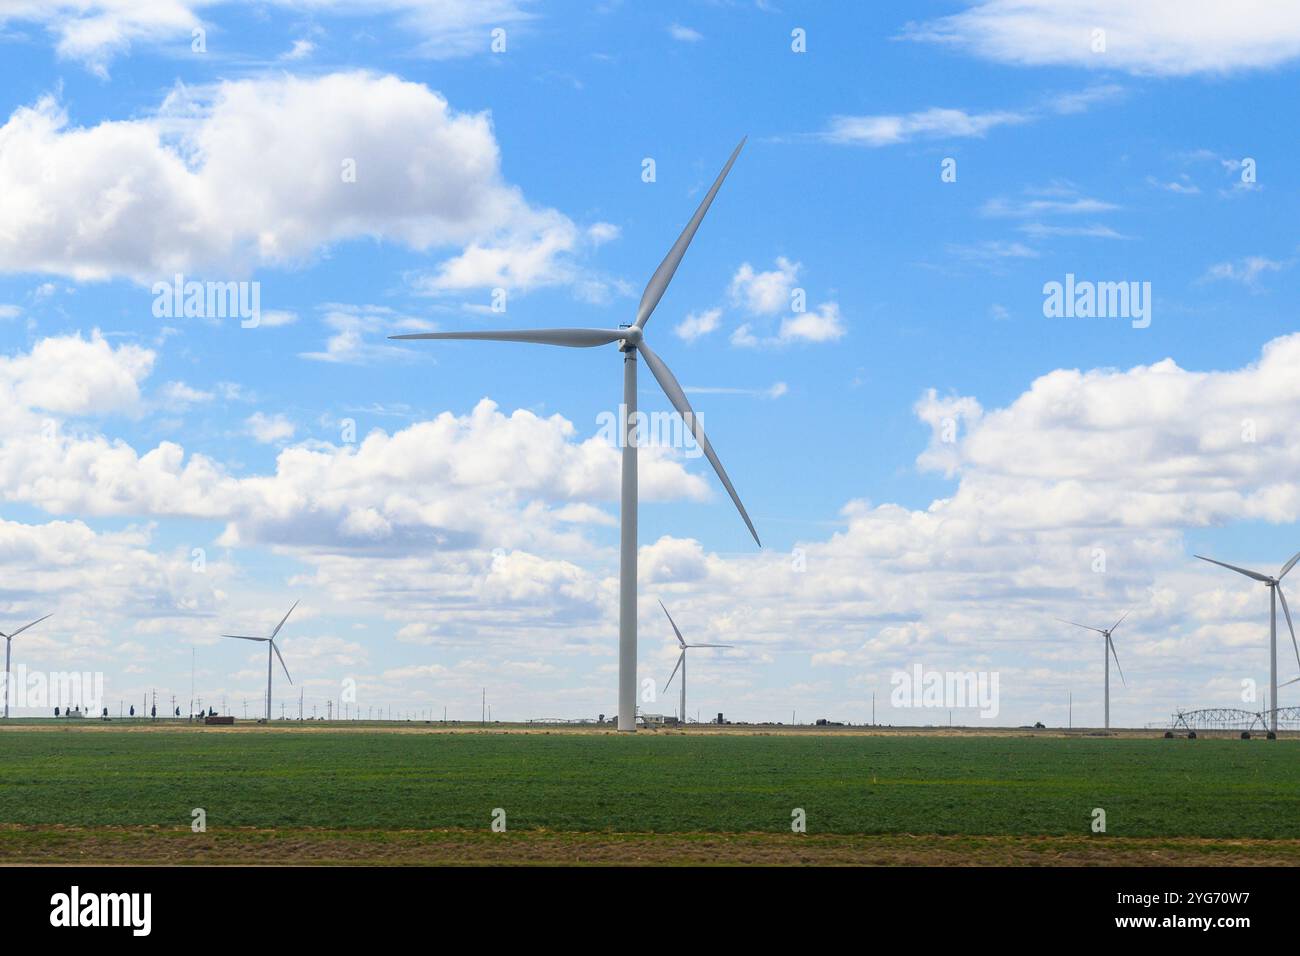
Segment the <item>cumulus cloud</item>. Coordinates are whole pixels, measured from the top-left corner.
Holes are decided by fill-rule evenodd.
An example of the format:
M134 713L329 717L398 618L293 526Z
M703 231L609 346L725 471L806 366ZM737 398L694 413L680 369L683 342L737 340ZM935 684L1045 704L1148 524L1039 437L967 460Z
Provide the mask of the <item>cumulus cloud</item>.
M743 324L734 331L731 338L732 344L745 348L768 347L780 347L800 343L822 343L836 341L848 333L836 302L824 303L809 311L788 315L782 319L775 335L765 337L756 334L750 324Z
M292 438L296 430L295 426L287 417L282 414L267 415L259 411L246 419L245 426L248 433L259 443L270 444L286 441Z
M531 206L500 174L500 154L487 114L456 113L444 98L421 84L355 71L308 78L284 76L228 81L204 88L177 87L159 110L140 119L75 128L52 96L15 111L0 129L0 216L8 226L0 237L0 271L46 272L86 279L126 276L145 283L197 269L235 271L306 260L331 243L366 236L422 250L464 248L441 267L433 284L453 290L489 285L526 287L566 280L574 271L559 260L577 246L578 228L559 212Z
M392 552L434 546L441 548L549 546L568 552L583 551L583 528L601 520L581 507L618 498L618 450L598 433L581 440L574 425L559 415L543 418L523 410L504 416L491 401L483 400L467 415L444 414L394 432L375 429L354 445L292 445L278 453L274 474L239 477L213 459L166 441L141 454L126 443L64 427L59 417L136 411L140 403L140 384L154 364L154 352L129 345L113 347L98 336L43 339L27 354L0 360L0 427L0 486L6 499L34 504L54 514L193 517L225 521L224 544L261 544L308 549L351 548ZM645 500L708 497L709 485L666 448L651 444L641 449L641 486ZM257 442L282 442L294 436L294 426L285 416L256 412L244 425Z
M1141 698L1115 694L1119 719L1152 719L1188 700L1233 704L1240 679L1264 669L1266 648L1259 591L1189 564L1184 534L1231 521L1295 522L1300 515L1300 442L1290 425L1300 413L1300 334L1269 342L1254 364L1221 371L1191 371L1167 361L1127 369L1057 370L1042 376L1006 405L991 408L972 396L926 392L914 409L932 437L917 466L952 482L952 490L922 506L849 501L834 532L797 541L791 553L719 554L690 539L664 535L640 548L642 593L662 599L697 640L739 645L728 659L728 707L748 715L771 717L771 689L751 683L766 674L802 709L809 694L822 709L862 718L895 668L988 669L1001 673L1002 719L1063 719L1064 689L1075 689L1076 719L1091 680L1096 647L1051 622L1057 615L1106 624L1131 604L1128 643L1118 647L1128 676L1141 680ZM141 456L121 441L42 427L49 414L10 399L0 405L0 486L10 500L78 514L201 517L224 524L223 543L292 553L303 565L292 585L380 623L367 638L334 636L312 623L290 635L320 680L366 668L368 643L386 626L401 643L473 652L357 676L368 694L408 694L434 680L443 694L479 686L493 659L512 663L492 679L533 707L592 707L613 693L598 665L591 680L564 668L576 656L612 665L617 582L614 548L595 547L586 532L617 496L617 451L558 418L503 412L486 401L464 416L446 414L392 433L376 430L354 447L309 443L281 451L272 470L244 477L167 442ZM37 526L0 523L0 569L21 570L36 599L87 590L71 622L54 633L49 652L112 653L106 634L133 620L137 639L162 606L167 634L210 634L213 609L234 620L250 611L226 606L219 563L202 576L191 571L188 552L161 554L146 528L105 536L74 521ZM705 497L710 486L646 449L641 477L648 496ZM114 384L123 374L139 387L141 356L90 339L79 348L117 366L97 387L121 407L133 406L132 392ZM674 640L649 599L641 609L646 660L669 655ZM784 687L770 665L794 659L815 666L828 685ZM1287 556L1239 553L1225 559L1273 567ZM104 587L105 576L129 573L128 586ZM892 722L925 722L928 714L892 714ZM7 389L26 377L2 375ZM90 621L80 646L70 641Z
M79 335L41 339L28 354L0 358L0 392L5 393L12 413L27 409L67 416L84 416L136 412L140 403L140 384L151 372L156 357L151 350L127 344L114 348L96 330L88 341Z
M722 313L721 309L715 308L698 312L689 312L685 319L674 327L674 334L686 341L691 342L714 331L719 327Z
M757 272L750 263L745 262L738 268L730 283L729 293L733 303L756 315L773 315L790 308L792 291L803 266L784 257L777 257L775 270Z

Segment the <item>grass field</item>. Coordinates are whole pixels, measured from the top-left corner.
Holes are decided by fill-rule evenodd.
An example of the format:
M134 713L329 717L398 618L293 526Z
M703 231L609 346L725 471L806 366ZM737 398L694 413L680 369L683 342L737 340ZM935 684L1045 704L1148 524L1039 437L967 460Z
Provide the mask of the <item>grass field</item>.
M1024 736L773 734L398 733L341 729L108 729L102 725L37 732L0 731L0 862L100 861L105 862L1013 862L1300 862L1300 745L1295 741ZM208 833L190 832L191 810L206 810ZM505 809L508 833L490 832L493 808ZM795 807L806 812L807 835L790 832ZM1091 833L1092 811L1106 812L1106 834Z

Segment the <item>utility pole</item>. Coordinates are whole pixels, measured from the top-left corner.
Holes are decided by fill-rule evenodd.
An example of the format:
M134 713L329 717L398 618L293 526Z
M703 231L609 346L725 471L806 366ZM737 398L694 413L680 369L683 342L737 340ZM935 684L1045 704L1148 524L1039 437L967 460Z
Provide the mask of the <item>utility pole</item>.
M332 714L333 700L331 699L327 701L327 720L332 720Z

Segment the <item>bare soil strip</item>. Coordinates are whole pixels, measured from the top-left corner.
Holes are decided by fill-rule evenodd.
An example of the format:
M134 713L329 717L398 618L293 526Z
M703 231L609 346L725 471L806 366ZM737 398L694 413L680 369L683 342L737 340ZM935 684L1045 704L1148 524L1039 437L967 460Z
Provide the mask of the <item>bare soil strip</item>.
M497 833L463 830L414 830L232 829L196 834L185 828L139 827L39 827L0 825L0 865L583 865L884 866L907 865L952 866L1291 866L1300 865L1300 840L1216 840L1181 838L889 835L596 833L536 831Z

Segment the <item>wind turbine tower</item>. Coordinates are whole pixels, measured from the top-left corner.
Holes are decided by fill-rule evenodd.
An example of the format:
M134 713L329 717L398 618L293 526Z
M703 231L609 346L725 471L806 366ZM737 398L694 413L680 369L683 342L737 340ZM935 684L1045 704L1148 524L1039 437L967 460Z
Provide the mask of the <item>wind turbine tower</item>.
M1103 655L1104 687L1104 728L1109 730L1110 692L1109 667L1112 656L1124 687L1126 685L1113 644L1111 634L1131 612L1127 612L1109 629L1096 628L1091 626L1061 619L1056 620L1064 623L1094 631L1103 635L1104 639Z
M10 690L10 666L12 639L19 634L51 616L48 614L9 633L0 632L0 636L4 636L6 643L4 689L4 718L8 720L9 714Z
M1264 584L1270 591L1270 693L1266 708L1269 714L1269 737L1274 740L1277 730L1278 691L1277 670L1277 604L1280 599L1295 650L1298 664L1300 664L1300 652L1287 602L1281 587L1281 581L1300 560L1300 553L1296 553L1281 569L1275 577L1199 555L1199 559L1227 568ZM1285 683L1295 683L1299 678Z
M636 434L637 412L637 355L642 358L716 472L756 543L762 546L753 525L676 377L645 341L644 327L662 298L702 220L743 147L745 139L741 140L678 238L648 282L631 325L615 329L563 328L495 331L413 333L391 336L395 339L480 340L529 343L579 348L591 348L616 343L623 356L623 401L620 411L624 417L620 426L621 462L618 731L636 731L637 605L637 534L638 488Z
M276 626L269 637L222 634L221 637L268 643L268 669L265 713L268 724L272 718L272 683L273 663L272 654L279 659L287 679L292 685L292 680L278 648L275 643L275 639L288 618L299 602L295 601L284 617Z
M686 653L688 649L700 647L717 648L731 648L735 645L709 644L687 644L663 603L659 602L672 627L680 646L680 651L677 663L665 686L666 691L680 668L681 672L680 693L680 714L681 726L685 726L687 721L686 698Z

